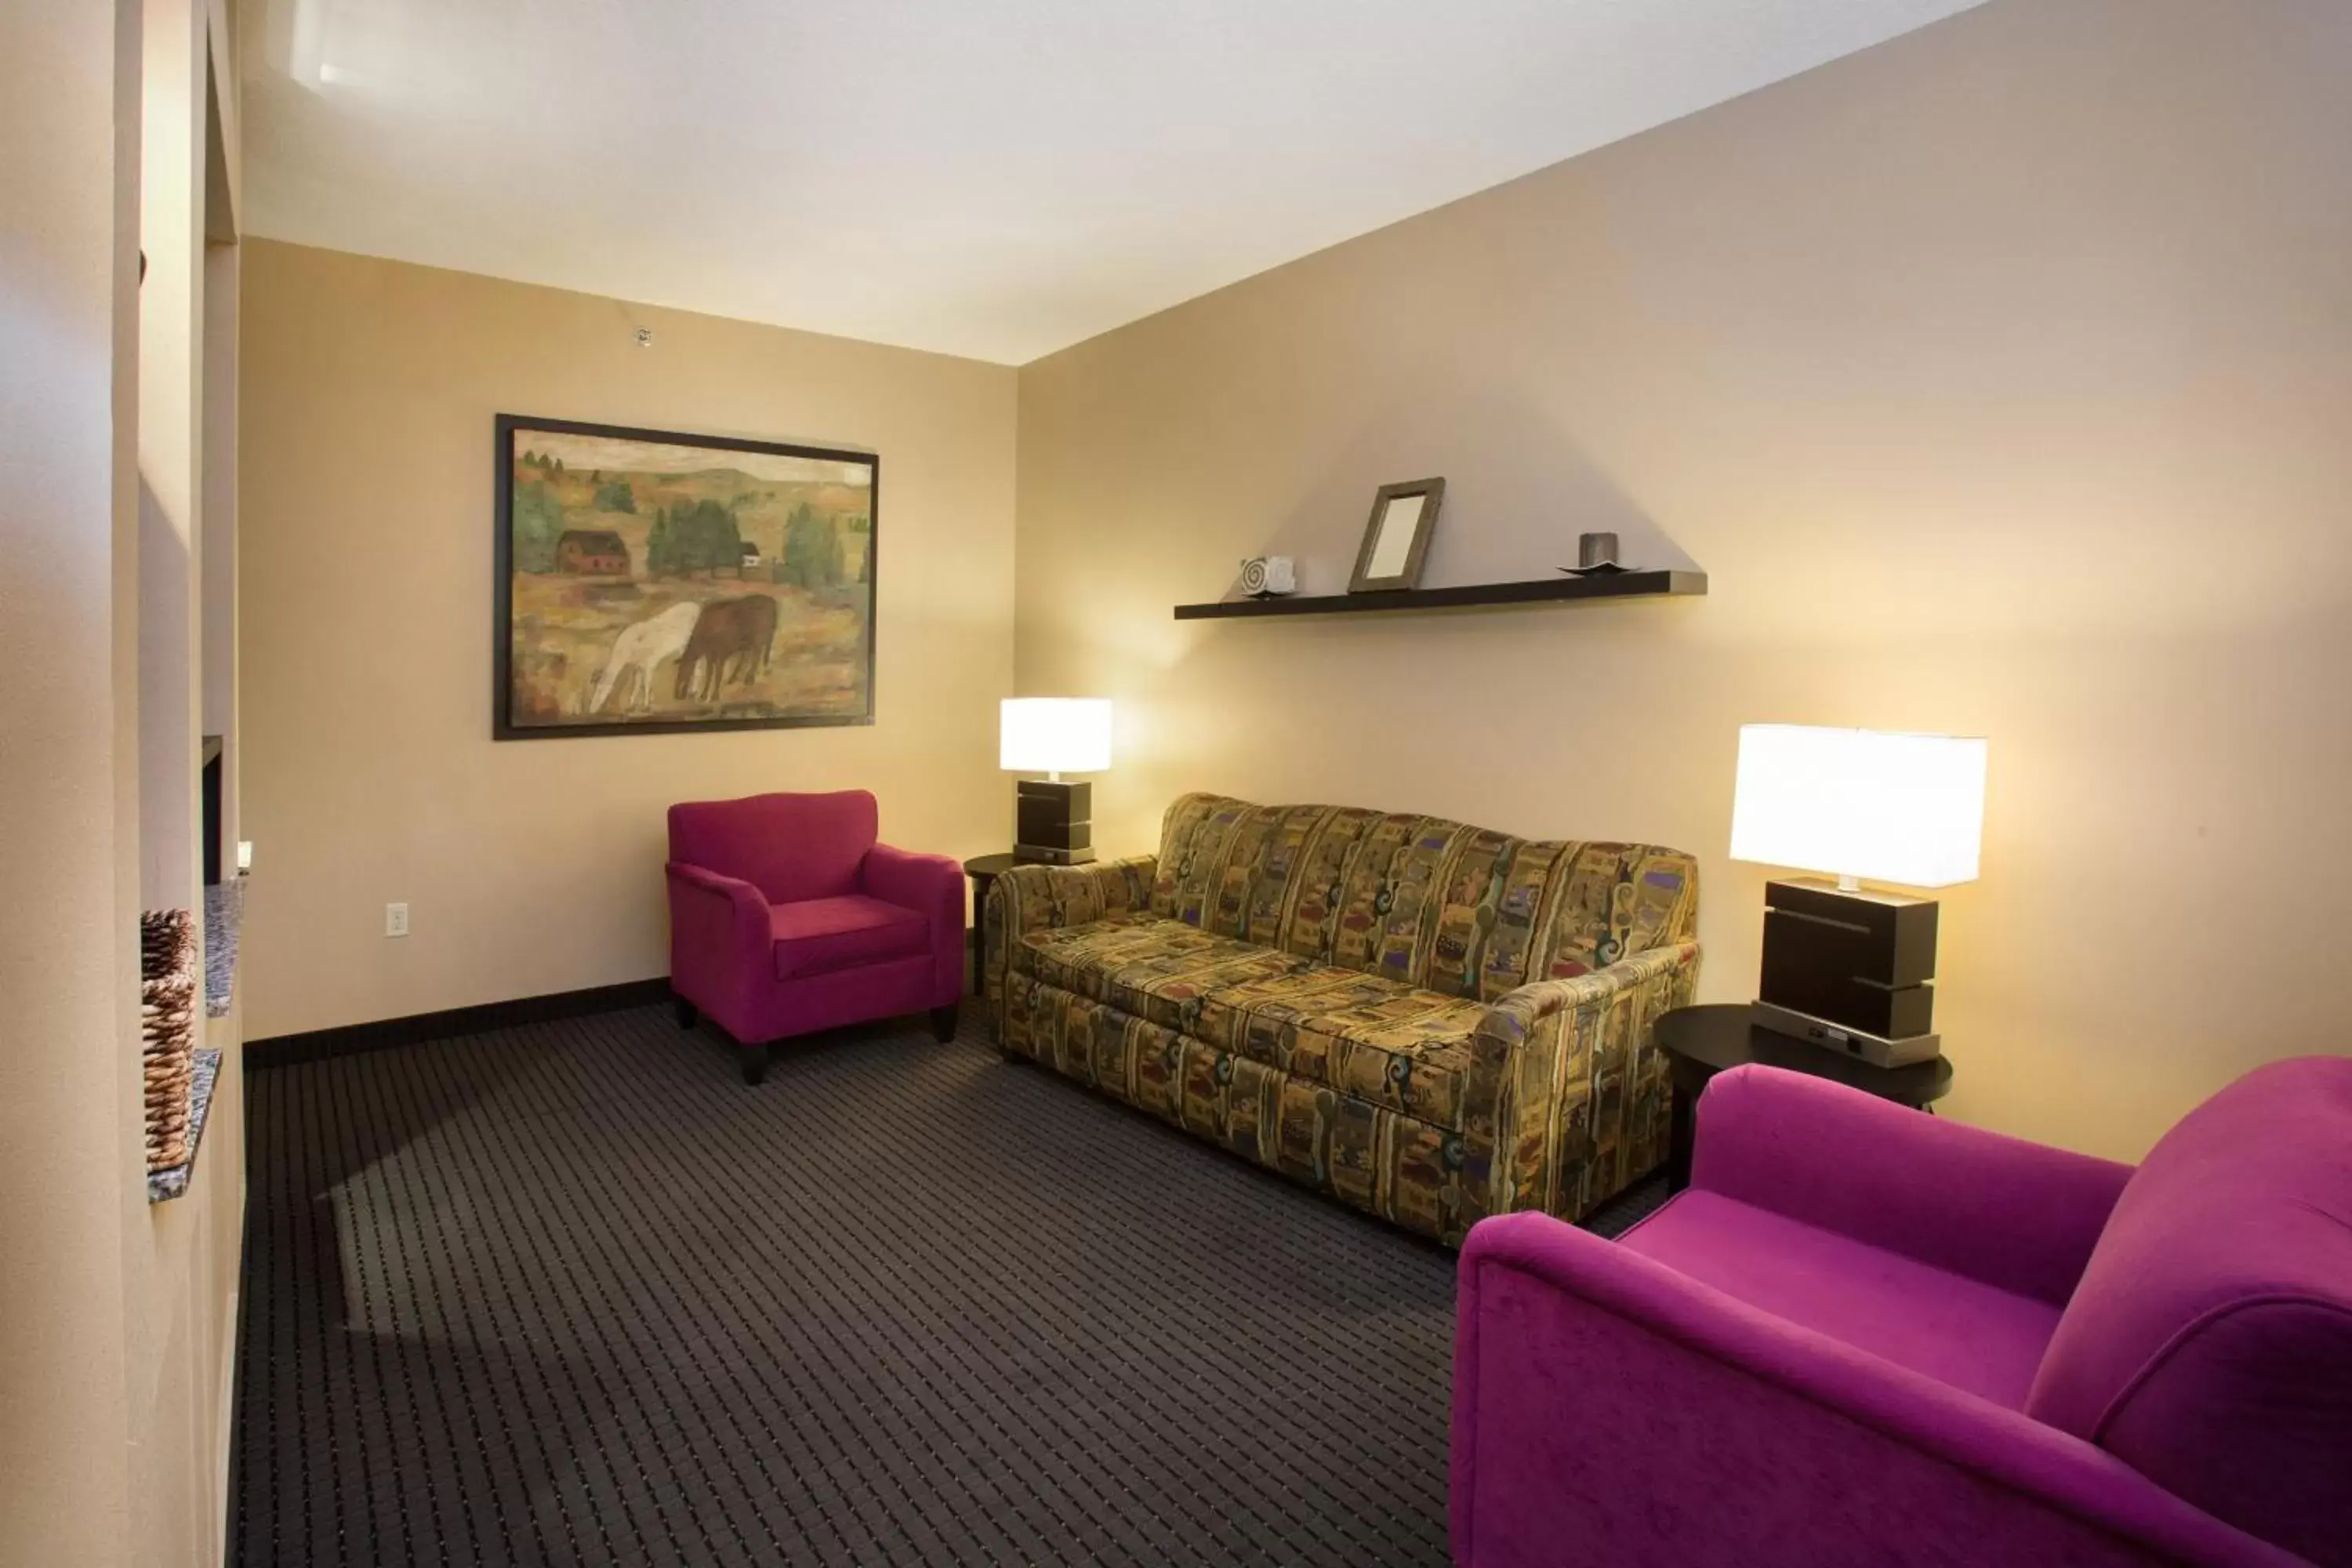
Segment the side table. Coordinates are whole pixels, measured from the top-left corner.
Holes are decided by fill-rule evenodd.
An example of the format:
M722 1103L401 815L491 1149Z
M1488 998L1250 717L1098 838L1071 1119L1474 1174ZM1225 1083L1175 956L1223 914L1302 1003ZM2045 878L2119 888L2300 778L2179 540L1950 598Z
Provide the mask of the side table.
M972 994L979 994L983 990L982 964L985 902L994 879L1020 863L1013 852L1003 852L973 858L962 862L962 869L973 885L973 922L968 931L967 943L971 955L970 969Z
M1945 1056L1897 1068L1885 1068L1836 1054L1821 1046L1756 1026L1748 1004L1718 1004L1679 1008L1664 1015L1657 1023L1657 1042L1669 1054L1673 1077L1669 1167L1671 1190L1679 1192L1689 1184L1694 1152L1696 1104L1708 1079L1720 1071L1748 1063L1758 1063L1829 1079L1922 1111L1950 1089L1954 1068Z

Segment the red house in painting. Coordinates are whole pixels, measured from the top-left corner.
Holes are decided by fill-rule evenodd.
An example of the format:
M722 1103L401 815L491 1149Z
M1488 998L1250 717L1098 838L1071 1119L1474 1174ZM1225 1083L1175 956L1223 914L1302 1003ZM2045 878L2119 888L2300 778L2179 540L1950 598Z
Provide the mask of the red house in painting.
M616 531L599 530L566 530L559 538L556 550L557 570L570 574L627 574L631 567L626 545Z

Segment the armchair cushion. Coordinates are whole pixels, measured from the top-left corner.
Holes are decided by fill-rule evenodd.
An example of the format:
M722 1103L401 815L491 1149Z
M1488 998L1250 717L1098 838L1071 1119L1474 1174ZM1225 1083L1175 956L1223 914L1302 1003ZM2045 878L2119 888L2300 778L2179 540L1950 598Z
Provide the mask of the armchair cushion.
M1728 1197L1696 1189L1684 1192L1621 1238L1622 1247L1766 1312L2013 1410L2021 1408L2059 1318L2059 1308Z
M921 913L867 896L854 894L772 905L770 913L775 975L782 981L855 968L887 960L922 955L929 950L929 923Z
M855 790L819 794L770 794L734 800L677 804L668 809L670 859L712 869L753 884L772 904L828 898L859 891L859 868L878 837L878 812L873 795Z
M2159 1142L2123 1193L2059 1327L2026 1406L2027 1414L2101 1445L2165 1487L2223 1519L2327 1564L2352 1564L2352 1059L2315 1058L2275 1063L2244 1077L2189 1115Z
M2043 1146L1918 1112L1805 1075L1750 1064L1711 1079L1698 1104L1693 1185L2012 1293L2062 1307L2069 1300L2131 1169L2105 1160Z

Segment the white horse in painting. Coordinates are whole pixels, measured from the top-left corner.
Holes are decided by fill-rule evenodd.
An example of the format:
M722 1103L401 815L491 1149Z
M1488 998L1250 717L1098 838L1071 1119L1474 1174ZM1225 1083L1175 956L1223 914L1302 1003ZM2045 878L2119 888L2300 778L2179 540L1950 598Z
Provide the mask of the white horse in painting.
M622 692L622 710L641 712L650 710L654 672L661 663L682 654L694 630L701 607L692 601L681 603L624 628L614 639L607 662L596 680L583 711L589 714L600 712L617 687Z

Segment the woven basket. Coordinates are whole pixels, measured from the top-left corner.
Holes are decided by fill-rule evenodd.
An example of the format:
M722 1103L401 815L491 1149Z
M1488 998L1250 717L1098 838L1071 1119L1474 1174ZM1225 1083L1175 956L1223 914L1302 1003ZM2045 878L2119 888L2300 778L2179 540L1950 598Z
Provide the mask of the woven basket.
M197 945L194 918L188 910L145 911L141 918L142 1067L145 1119L144 1138L147 1169L152 1173L183 1165L187 1162L194 1053L200 991L194 970Z

